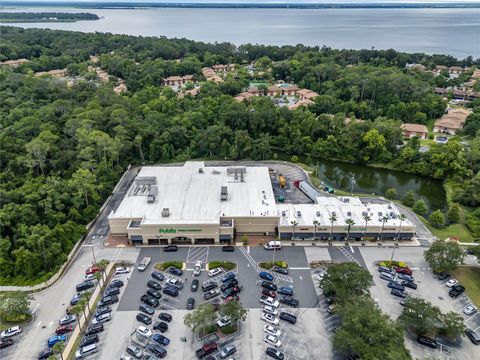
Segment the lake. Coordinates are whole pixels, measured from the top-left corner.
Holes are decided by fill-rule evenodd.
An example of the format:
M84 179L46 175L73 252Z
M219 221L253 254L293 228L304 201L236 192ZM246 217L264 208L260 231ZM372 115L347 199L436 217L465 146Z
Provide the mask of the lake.
M274 45L297 44L314 45L353 49L368 48L385 49L392 48L400 51L448 54L461 58L471 55L475 58L480 58L480 8L460 9L435 9L431 8L411 9L270 9L156 8L114 9L98 9L54 7L39 8L19 7L14 11L89 12L102 16L102 20L70 23L11 23L15 26L70 30L86 32L107 32L133 35L177 37L208 42L230 42L236 44L253 43ZM13 11L4 7L2 11Z

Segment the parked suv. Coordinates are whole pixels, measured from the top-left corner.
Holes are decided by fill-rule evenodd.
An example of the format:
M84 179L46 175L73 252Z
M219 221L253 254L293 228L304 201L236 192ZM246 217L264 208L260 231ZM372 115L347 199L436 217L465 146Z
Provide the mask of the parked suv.
M449 296L453 298L456 298L461 295L465 291L465 287L459 284L457 284L452 287L449 292Z
M202 284L202 289L205 293L205 291L209 291L216 288L217 286L217 284L215 282L211 281L207 281Z
M285 312L281 312L279 317L280 319L288 322L292 324L295 324L297 320L297 317L291 314Z
M293 298L290 296L283 296L280 300L280 302L284 304L295 308L298 307L299 303L299 301L298 300Z
M418 343L423 345L434 349L437 348L437 345L436 341L430 338L424 336L420 336L416 338Z

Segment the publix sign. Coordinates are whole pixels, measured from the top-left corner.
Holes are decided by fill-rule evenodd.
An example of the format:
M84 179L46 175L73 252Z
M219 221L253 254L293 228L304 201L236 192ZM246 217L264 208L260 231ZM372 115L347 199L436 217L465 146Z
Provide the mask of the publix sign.
M168 228L164 229L159 229L159 233L171 234L172 233L177 233L177 231L182 232L200 232L203 230L199 229L177 229L179 230L172 228Z

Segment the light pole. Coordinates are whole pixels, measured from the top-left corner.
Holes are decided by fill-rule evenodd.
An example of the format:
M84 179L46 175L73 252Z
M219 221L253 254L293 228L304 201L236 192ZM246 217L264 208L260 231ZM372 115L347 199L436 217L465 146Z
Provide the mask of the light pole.
M89 245L85 245L83 246L89 247L91 248L93 257L93 264L97 264L96 259L94 248L94 245L88 244Z
M351 181L351 194L353 197L353 190L355 183L356 185L355 175L353 175Z

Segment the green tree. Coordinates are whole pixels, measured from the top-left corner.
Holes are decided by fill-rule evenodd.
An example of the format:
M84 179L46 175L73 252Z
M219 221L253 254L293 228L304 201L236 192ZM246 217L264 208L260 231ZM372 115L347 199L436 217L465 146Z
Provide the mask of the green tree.
M385 194L387 198L391 200L395 199L398 195L397 190L394 188L390 188L386 190Z
M235 323L241 320L241 321L245 321L248 311L244 309L240 303L236 301L230 301L226 304L222 304L219 310L222 315L229 316L231 319L233 323Z
M414 190L409 190L402 198L402 202L405 206L412 207L414 204L416 200L416 197L414 192L412 191Z
M463 334L465 330L465 326L463 317L459 314L455 312L451 311L441 316L441 324L439 329L439 333L448 337L452 339L456 339L459 336Z
M61 341L59 342L57 342L52 348L53 352L60 355L61 360L63 360L63 352L65 348L65 342Z
M460 207L458 203L453 203L449 208L447 213L447 217L448 223L452 224L453 223L458 223L460 220Z
M443 213L440 209L438 209L436 210L430 214L429 218L429 222L435 227L437 228L441 228L445 226L445 217Z
M20 291L15 291L17 292L6 293L0 297L0 306L1 318L6 321L11 320L17 319L19 316L28 312L30 307L30 303L32 298L28 293Z
M386 141L384 136L376 129L372 129L365 134L362 139L366 145L363 150L363 161L374 161L379 159L385 156L388 152L386 148Z
M424 258L429 264L431 268L437 271L443 271L447 272L455 270L459 264L463 262L465 254L457 242L441 240L436 240L438 241L433 242L431 246L424 254Z
M207 332L207 331L215 322L215 311L213 306L209 303L204 303L199 305L198 309L185 315L184 322L187 327L191 328L193 332L202 334Z
M411 297L407 297L405 303L402 314L399 318L400 323L407 329L409 329L418 335L425 335L434 336L436 332L436 328L441 320L441 313L440 309L422 298Z
M422 199L416 200L412 208L415 212L421 215L424 215L428 210L428 208L424 200Z
M353 296L364 292L363 290L370 287L372 280L372 276L368 271L356 264L351 262L346 262L329 267L328 271L320 283L321 286L326 294L336 294L337 298L339 302L348 301Z

